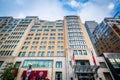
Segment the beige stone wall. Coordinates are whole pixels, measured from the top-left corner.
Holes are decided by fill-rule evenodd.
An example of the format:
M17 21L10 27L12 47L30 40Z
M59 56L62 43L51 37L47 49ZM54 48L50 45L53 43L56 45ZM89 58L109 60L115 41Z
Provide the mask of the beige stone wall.
M48 75L47 78L49 78L51 80L55 80L55 72L62 72L62 80L66 80L66 68L65 64L66 66L65 57L30 57L32 58L27 57L21 58L23 57L17 57L16 59L15 57L15 62L22 61L23 61L20 66L21 68L19 70L18 75L16 79L16 80L20 80L23 78L21 76L23 71L28 69L26 68L22 68L22 67L24 60L28 59L31 60L53 60L53 67L51 68L32 68L32 70L47 70L48 71ZM62 61L62 68L56 68L56 61Z

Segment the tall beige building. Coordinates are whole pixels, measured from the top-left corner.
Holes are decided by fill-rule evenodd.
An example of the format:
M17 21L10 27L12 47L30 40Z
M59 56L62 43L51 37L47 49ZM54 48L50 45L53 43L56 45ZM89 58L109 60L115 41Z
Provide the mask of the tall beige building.
M52 21L41 20L36 16L27 16L26 18L22 19L14 19L11 17L0 17L0 30L1 28L0 34L1 38L0 39L1 44L0 47L0 70L1 72L4 67L4 65L8 62L13 62L18 69L18 73L15 79L16 80L25 80L25 79L27 75L27 69L31 63L32 65L32 71L29 77L31 78L34 77L38 80L40 79L47 80L107 80L104 75L103 73L106 72L110 73L106 66L105 68L105 62L103 58L99 58L97 57L89 37L87 32L84 26L81 21L79 16L71 15L64 17L64 20L60 20ZM98 67L101 66L101 63L104 68ZM110 80L111 77L107 79Z

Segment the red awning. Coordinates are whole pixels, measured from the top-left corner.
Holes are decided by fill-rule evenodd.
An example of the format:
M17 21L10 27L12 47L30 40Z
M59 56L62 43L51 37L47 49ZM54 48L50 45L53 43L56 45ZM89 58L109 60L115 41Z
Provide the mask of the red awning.
M47 77L47 70L38 70L34 71L31 71L30 76L31 77L35 76L38 77ZM27 76L27 71L25 71L27 70L23 71L22 76L23 77Z
M36 76L39 77L47 77L47 70L38 70L40 71L36 71Z
M31 71L30 76L30 77L34 77L36 72L35 71Z
M49 80L47 77L45 80Z
M22 76L23 77L27 76L27 71L23 71Z

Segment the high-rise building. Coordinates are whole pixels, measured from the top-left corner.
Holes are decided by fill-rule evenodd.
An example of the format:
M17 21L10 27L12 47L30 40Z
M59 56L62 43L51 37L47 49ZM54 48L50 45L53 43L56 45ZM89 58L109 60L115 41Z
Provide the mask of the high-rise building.
M89 32L92 33L93 33L93 32L98 24L97 22L93 21L85 21L85 26L87 29L88 30L89 28Z
M3 66L4 66L6 61L12 61L14 62L16 67L20 67L18 75L16 79L16 80L20 80L21 76L23 79L26 77L26 74L25 74L30 63L31 65L32 63L32 70L31 74L33 74L34 74L35 70L36 72L37 77L39 77L39 73L41 72L43 76L42 77L43 79L47 78L51 80L56 80L66 79L65 70L65 57L64 36L64 32L63 21L61 20L56 21L52 22L49 21L39 20L38 17L34 16L28 16L24 19L20 19L18 24L15 27L14 24L14 20L8 23L13 23L8 27L12 27L12 25L14 26L14 30L13 28L10 33L6 39L2 44L0 48L0 53L1 57L0 59L3 63L4 60ZM3 32L3 34L8 33L4 31L9 29L4 29L0 32ZM10 24L7 24L7 25L8 26ZM6 28L5 25L4 27ZM7 60L6 58L7 56ZM56 77L53 77L54 76Z
M97 22L93 21L85 21L85 26L89 36L93 44L94 44L95 41L94 40L93 34L92 34L98 24Z
M92 34L96 27L97 27L98 23L94 21L85 21L85 27L87 31L88 34L93 46L96 53L98 55L97 51L96 50L94 45L95 41L93 35L94 34Z
M78 80L85 80L83 79L89 80L93 80L91 79L95 80L99 78L101 80L113 80L113 78L111 74L107 68L106 63L103 57L97 57L97 54L96 56L95 51L91 41L90 40L89 36L85 27L82 23L79 17L77 16L66 16L64 19L65 26L66 30L64 31L66 31L65 35L66 39L65 41L67 41L66 47L67 49L66 57L67 61L66 61L68 65L67 68L67 73L68 71L67 75L68 79L75 80L73 79ZM74 56L74 62L73 64L73 60L70 59ZM71 66L69 65L71 62L73 66ZM98 64L100 66L99 69L98 68ZM97 68L98 70L97 72Z
M99 56L103 56L108 67L112 76L113 80L119 80L120 78L120 63L119 65L120 61L120 12L117 12L113 18L105 18L95 29L93 33L95 41L94 45L99 55Z
M104 60L102 59L98 59L95 52L86 29L82 23L79 17L74 15L64 16L64 20L60 20L52 21L41 20L36 16L27 16L26 18L22 19L15 19L11 17L0 17L0 34L1 38L0 53L0 70L1 72L7 62L12 62L14 63L16 68L18 68L18 72L15 80L24 80L27 76L27 69L32 63L32 70L29 76L29 78L35 77L36 79L51 80L98 80L98 78L104 80L112 80L110 76L108 79L108 76L104 76L103 70L107 72L109 76L109 71L105 65Z
M120 18L105 18L95 29L93 33L95 41L95 42L94 44L96 48L98 53L100 54L98 55L103 55L103 53L109 53L113 52L116 53L120 53Z
M118 11L114 16L114 18L120 18L120 11Z

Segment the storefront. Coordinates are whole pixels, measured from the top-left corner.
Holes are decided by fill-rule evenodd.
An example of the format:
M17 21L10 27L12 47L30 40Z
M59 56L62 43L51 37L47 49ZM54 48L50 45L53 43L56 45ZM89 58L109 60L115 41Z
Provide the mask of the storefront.
M109 80L111 79L112 80L113 77L114 79L115 80L119 80L120 78L120 53L104 53L104 57L109 68L112 74L113 75L108 75L111 76L106 78L111 78Z
M21 78L22 76L22 80L26 80L26 78L28 78L28 80L49 80L47 77L48 71L46 70L37 70L31 71L30 75L27 77L27 72L26 70L24 71L23 72Z

